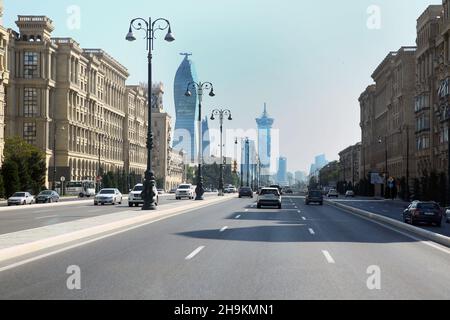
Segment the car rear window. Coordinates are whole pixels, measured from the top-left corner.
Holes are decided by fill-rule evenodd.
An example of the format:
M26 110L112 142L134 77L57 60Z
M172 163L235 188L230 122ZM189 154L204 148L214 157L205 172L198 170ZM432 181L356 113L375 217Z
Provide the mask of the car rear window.
M323 194L322 193L318 191L313 191L315 192L310 192L309 195L313 197L319 197Z
M261 194L262 195L273 194L278 196L279 195L279 191L277 190L266 189L262 189Z
M424 203L422 204L418 204L417 208L419 209L426 210L439 210L440 208L437 204L429 203Z

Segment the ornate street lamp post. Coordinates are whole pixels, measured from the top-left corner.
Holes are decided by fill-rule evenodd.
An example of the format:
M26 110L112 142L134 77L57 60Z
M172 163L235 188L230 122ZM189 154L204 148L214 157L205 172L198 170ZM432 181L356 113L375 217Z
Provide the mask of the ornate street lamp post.
M232 115L230 110L228 110L216 109L212 111L211 121L215 121L215 117L219 117L220 125L220 162L221 160L220 167L219 188L219 196L224 196L224 187L223 166L224 162L223 151L223 124L225 116L227 116L229 121L232 121Z
M152 170L151 157L151 152L153 148L152 119L151 99L152 95L151 91L152 89L152 53L154 46L155 33L158 29L162 31L168 29L165 39L167 42L171 42L175 40L172 34L170 22L167 19L159 18L154 21L150 18L146 20L142 18L136 18L131 20L128 34L126 36L126 40L131 41L137 40L133 33L133 29L138 31L143 30L145 33L145 39L147 40L148 62L148 92L147 96L148 102L148 122L147 145L147 166L145 174L144 185L142 194L144 202L142 210L156 210L154 188L156 183L154 173Z
M213 84L210 82L201 83L191 82L187 86L185 96L190 97L192 96L190 89L197 90L197 93L199 100L198 130L198 163L197 186L195 191L196 193L196 200L204 200L204 195L205 191L203 185L203 174L202 170L203 162L203 141L202 118L202 108L203 94L204 90L210 90L209 97L214 97L215 96Z

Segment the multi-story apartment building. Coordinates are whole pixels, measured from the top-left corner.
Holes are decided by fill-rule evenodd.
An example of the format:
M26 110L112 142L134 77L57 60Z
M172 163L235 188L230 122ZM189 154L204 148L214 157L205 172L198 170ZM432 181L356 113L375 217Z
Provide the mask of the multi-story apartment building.
M19 16L17 23L19 32L9 30L9 41L8 52L11 75L7 88L6 127L6 136L20 136L46 153L48 171L47 184L51 188L53 179L57 181L63 176L68 180L94 180L102 172L122 172L143 176L146 169L147 151L148 107L146 89L140 86L126 86L126 81L129 75L125 67L101 49L83 49L75 40L68 38L52 38L53 22L46 16ZM168 149L170 139L168 135L155 135L155 142ZM160 177L167 173L167 166L163 166ZM170 117L168 117L166 129L170 133ZM161 161L169 162L167 154ZM0 64L4 61L0 52ZM156 165L155 171L160 171Z
M347 183L348 186L351 182L352 187L359 182L360 176L360 163L361 147L361 143L357 143L356 145L350 146L339 153L340 160L339 165L340 163L340 181Z
M3 26L2 18L3 14L3 1L0 1L0 167L3 161L4 139L5 115L5 108L6 104L5 93L6 89L5 88L8 84L9 77L8 52L9 35L7 31Z
M403 47L398 51L389 53L372 75L375 84L368 87L360 97L362 140L361 174L360 179L371 173L378 173L384 176L386 182L389 177L395 178L398 183L403 177L409 176L411 187L411 181L416 175L414 149L415 134L414 129L415 125L414 100L415 95L416 47ZM376 194L381 195L384 189L384 185L375 188Z

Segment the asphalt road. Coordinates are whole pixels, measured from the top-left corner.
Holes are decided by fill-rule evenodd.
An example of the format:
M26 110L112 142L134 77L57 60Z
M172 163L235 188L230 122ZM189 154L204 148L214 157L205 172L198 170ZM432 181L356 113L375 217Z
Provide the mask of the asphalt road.
M0 272L0 299L244 299L450 299L450 250L429 244L329 206L305 206L301 197L285 197L283 209L254 209L252 199L235 199L181 215L52 255L33 262ZM81 290L67 289L68 266L79 266L81 273ZM370 267L380 271L380 289L370 290L367 285Z
M116 205L94 206L92 197L90 200L84 200L83 203L68 203L63 206L47 207L41 207L37 204L20 207L12 207L14 210L6 210L2 209L0 212L0 234L4 234L56 224L62 223L114 213L130 210L140 210L140 208L129 208L127 200L123 201L122 205ZM174 195L164 195L160 197L160 206L177 202ZM216 196L214 194L206 194L206 197ZM181 200L178 202L183 203L190 200Z
M408 203L399 201L384 200L346 199L341 199L335 200L343 204L374 213L388 217L399 221L403 221L403 212ZM450 236L450 224L446 223L444 219L441 227L432 226L428 224L421 224L416 226L432 232L438 233L446 236Z

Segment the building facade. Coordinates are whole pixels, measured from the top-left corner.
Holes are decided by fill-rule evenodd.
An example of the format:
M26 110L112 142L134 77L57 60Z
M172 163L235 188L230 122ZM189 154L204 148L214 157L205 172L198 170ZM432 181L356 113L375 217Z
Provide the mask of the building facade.
M361 142L347 148L339 153L340 161L339 160L340 170L340 178L339 176L340 181L344 182L348 185L356 186L355 184L359 183L360 177L360 168Z
M5 118L6 127L5 132L6 136L18 136L39 148L45 152L48 171L46 185L50 187L63 176L68 181L92 180L99 179L102 174L108 172L132 174L142 179L147 166L148 97L146 87L141 85L127 86L126 81L129 75L126 68L103 50L99 49L83 49L74 39L50 37L54 29L52 20L44 16L19 16L17 23L18 32L9 29L8 63L11 74L7 87L7 100ZM161 150L165 150L161 161L174 164L178 169L168 169L166 165L161 165L161 176L165 177L170 170L180 182L177 155L169 158L170 135L161 133L155 137L155 142ZM157 85L156 90L161 89L162 85ZM166 126L170 133L170 123ZM159 108L155 113L158 119Z
M412 180L416 175L414 144L415 138L415 115L414 111L416 62L416 47L403 47L395 52L390 52L376 69L372 75L375 84L368 87L360 97L362 140L362 163L360 179L370 174L378 174L383 176L385 183L376 187L375 192L378 196L384 194L384 184L392 177L398 184L401 179L409 175L409 186L413 185Z
M198 82L198 80L194 64L190 58L188 57L192 55L186 53L183 60L176 73L174 84L174 96L176 115L176 120L173 144L173 148L184 152L186 157L186 161L194 164L197 157L197 133L198 107L197 109L198 99L197 90L189 89L192 95L189 98L185 95L187 87L190 82Z
M287 161L288 161L286 157L280 157L278 161L278 162L277 183L281 186L288 186L289 184L288 178L287 175L288 171L287 170Z
M6 97L6 87L9 81L9 52L8 48L9 38L9 34L7 30L3 27L3 2L4 1L0 0L0 168L3 162L3 155L5 140L4 142L5 119Z

